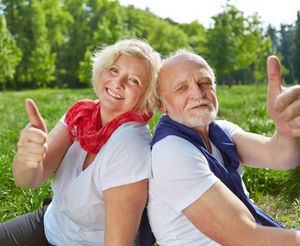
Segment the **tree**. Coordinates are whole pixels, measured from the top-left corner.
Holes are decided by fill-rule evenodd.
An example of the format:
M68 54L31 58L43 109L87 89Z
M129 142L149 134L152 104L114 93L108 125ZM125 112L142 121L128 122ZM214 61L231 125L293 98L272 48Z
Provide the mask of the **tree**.
M284 76L282 76L287 84L292 84L294 83L294 79L292 75L292 68L290 62L291 54L292 38L294 35L295 31L295 27L292 25L285 25L281 24L280 31L281 36L280 43L280 47L279 45L278 51L282 54L283 58L281 61L281 64L285 66L285 67L291 72Z
M72 87L80 86L79 75L79 70L80 62L84 60L84 57L88 47L93 50L97 47L102 45L103 43L110 44L121 38L123 35L123 25L119 1L114 2L107 0L64 0L64 9L70 13L74 20L74 24L69 23L68 28L69 32L68 41L64 46L63 62L65 65L66 74L65 79Z
M84 60L82 61L80 61L79 69L79 73L78 78L79 76L80 83L91 86L92 72L92 52L90 51L90 47L88 47L84 56Z
M265 35L266 37L270 37L272 41L273 46L275 51L276 54L278 50L278 47L279 43L278 45L279 40L278 42L277 32L276 28L269 24Z
M194 21L189 24L180 24L179 26L184 32L187 35L188 39L188 43L195 53L200 54L200 55L205 52L206 47L204 44L206 41L206 31L203 25L197 22L198 21Z
M13 79L14 74L16 69L16 67L21 60L22 56L21 50L19 48L16 44L16 42L14 38L8 31L6 24L6 20L4 15L3 15L1 16L0 17L0 62L0 81L3 85L3 92L7 91L6 90L6 80L9 79Z
M270 55L274 54L274 46L273 48L271 37L266 37L268 38L263 38L263 41L260 46L257 47L256 52L257 58L251 65L251 66L255 81L255 85L258 86L260 81L265 78L267 77L266 70L267 72L267 60Z
M139 38L148 39L148 36L151 34L152 30L152 23L157 23L155 22L159 21L158 17L156 16L148 10L143 10L136 8L132 5L127 6L129 7L122 7L122 10L124 25L125 30L130 33L130 36Z
M240 14L235 7L227 4L224 8L223 12L211 18L215 21L214 27L208 29L207 34L207 40L206 44L207 50L206 54L207 58L210 63L216 70L219 76L227 74L233 74L234 66L237 62L237 56L234 51L236 50L237 42L237 34L239 33L234 33L234 27L236 23L235 19L240 22L244 22L235 18L236 15L239 14L237 17L241 15ZM231 77L229 80L229 85L231 85ZM237 30L239 28L235 28Z
M51 49L50 44L46 42L43 38L38 39L37 47L32 52L30 57L29 60L31 64L28 69L28 76L31 81L32 81L34 89L35 87L36 86L46 88L46 85L50 83L52 81L56 79L57 78L53 75L55 71L55 65L56 53L50 53Z
M298 11L297 14L296 28L295 33L292 40L291 55L291 65L293 69L293 73L294 77L298 80L299 83L300 79L300 11Z
M18 88L20 82L31 84L34 89L37 86L35 78L39 77L40 75L34 73L41 63L47 64L55 61L50 57L51 49L45 49L40 46L46 47L49 44L48 31L46 24L46 13L44 10L44 1L36 0L24 1L26 0L13 0L11 1L3 0L3 4L7 6L6 13L11 25L9 29L16 38L16 40L23 54L22 62L17 67L16 76L17 86ZM43 49L43 52L36 50ZM49 54L44 54L46 50ZM38 54L41 57L37 58Z
M156 50L164 55L174 51L180 48L187 48L189 47L187 35L177 26L175 26L171 25L168 21L162 20L158 20L156 21L151 23L152 32L151 32L147 38L148 42L153 45L153 46Z
M253 74L255 68L253 65L257 60L265 45L265 41L262 37L259 18L257 13L248 17L244 17L244 13L240 11L234 6L229 4L229 1L224 8L223 12L212 17L215 22L213 27L208 29L206 46L208 50L205 54L209 58L208 60L215 69L219 77L228 75L228 85L231 86L232 80L232 75L234 71L246 68L251 65ZM254 76L259 77L257 70ZM267 51L269 48L265 47Z
M72 16L63 6L61 0L43 0L43 9L45 13L46 22L46 26L48 31L48 42L50 43L51 53L56 54L55 65L55 70L52 76L56 77L56 86L62 86L63 82L63 77L65 73L65 65L63 62L65 44L67 43L69 36L69 31L68 27L71 25L74 25L74 20Z

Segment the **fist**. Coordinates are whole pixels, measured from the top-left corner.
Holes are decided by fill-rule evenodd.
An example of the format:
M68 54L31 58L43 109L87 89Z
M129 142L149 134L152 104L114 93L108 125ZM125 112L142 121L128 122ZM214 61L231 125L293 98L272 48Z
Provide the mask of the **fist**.
M37 108L35 104L31 99L27 99L25 103L27 113L31 122L22 130L20 134L20 138L18 142L18 159L20 163L30 168L37 168L44 159L46 154L47 148L47 130L46 125Z

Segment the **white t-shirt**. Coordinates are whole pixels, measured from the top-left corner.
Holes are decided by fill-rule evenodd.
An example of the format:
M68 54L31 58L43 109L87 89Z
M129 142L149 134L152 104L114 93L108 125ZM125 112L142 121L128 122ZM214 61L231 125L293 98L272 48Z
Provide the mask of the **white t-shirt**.
M44 217L45 232L47 238L50 243L58 246L69 246L84 245L91 246L95 245L99 246L104 244L105 219L105 208L103 198L102 191L110 188L137 182L141 180L151 178L151 155L150 146L152 139L148 126L142 123L129 122L122 125L115 131L107 142L101 149L92 163L83 171L83 166L87 152L81 148L78 142L73 143L66 154L52 181L52 187L54 195L52 203L49 206Z
M210 169L207 161L201 151L191 143L184 139L174 135L170 135L156 143L153 147L152 152L152 170L153 178L149 180L149 199L147 208L150 225L159 246L175 246L179 245L184 246L211 246L219 245L203 234L190 222L182 212L186 208L194 202L219 180ZM225 121L215 121L230 137L237 131L243 130L235 124ZM218 149L211 143L212 147L212 155L218 159L223 164L222 156ZM241 164L238 171L241 176L244 172Z

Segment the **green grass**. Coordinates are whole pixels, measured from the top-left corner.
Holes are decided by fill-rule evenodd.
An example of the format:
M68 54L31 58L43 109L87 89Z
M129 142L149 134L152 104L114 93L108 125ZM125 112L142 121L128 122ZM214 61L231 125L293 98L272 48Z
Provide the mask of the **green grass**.
M92 89L79 89L77 90L41 90L17 92L9 92L0 95L0 208L0 223L41 207L43 199L52 195L50 186L51 181L49 180L39 188L29 190L16 187L13 181L11 167L13 160L17 150L17 143L20 131L24 128L29 121L24 104L26 98L31 98L34 100L46 122L49 132L60 118L69 108L75 101L85 98L90 99L96 99L96 95ZM300 185L299 179L300 175L300 169L297 168L288 172L269 170L245 168L246 172L244 179L246 185L257 205L262 208L276 220L285 226L292 228L299 224L300 210L300 199L299 195ZM247 131L262 134L267 136L271 136L275 129L273 122L268 115L266 111L266 86L257 87L253 86L234 86L231 88L218 86L217 91L220 107L219 114L219 118L228 120L238 124ZM152 133L161 114L157 110L148 124Z
M25 99L30 98L34 100L41 114L44 118L49 132L61 117L75 101L85 98L92 99L96 99L96 95L92 89L85 89L83 90L43 90L16 92L8 92L4 94L0 94L0 175L0 223L20 215L34 210L41 207L42 202L44 198L52 196L50 179L41 187L34 189L23 189L15 186L12 176L12 172L11 168L13 160L17 150L17 144L19 137L20 131L26 126L29 121L25 108Z

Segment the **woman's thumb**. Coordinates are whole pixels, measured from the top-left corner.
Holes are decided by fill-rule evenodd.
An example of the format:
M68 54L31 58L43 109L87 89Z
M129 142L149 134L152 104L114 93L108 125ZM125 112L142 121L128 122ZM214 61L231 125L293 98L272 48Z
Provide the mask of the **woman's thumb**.
M46 125L44 120L41 116L36 105L35 105L34 101L30 99L26 99L25 104L26 110L29 117L31 121L32 126L41 130L47 133L47 130Z

